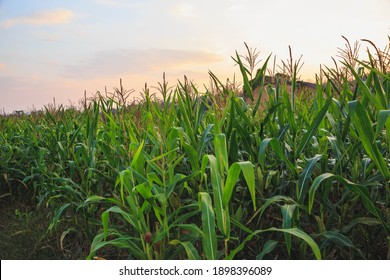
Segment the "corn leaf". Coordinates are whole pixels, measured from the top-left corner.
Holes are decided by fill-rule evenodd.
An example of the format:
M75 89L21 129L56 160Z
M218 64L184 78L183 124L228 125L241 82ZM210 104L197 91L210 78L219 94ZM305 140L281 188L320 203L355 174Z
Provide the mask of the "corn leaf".
M384 158L375 142L374 133L373 129L366 111L363 107L360 102L355 100L348 103L348 105L352 119L357 130L363 146L370 157L374 161L376 165L379 169L384 177L388 180L390 179L390 173L388 165L386 163ZM381 123L384 122L383 118L387 118L385 114L381 114Z
M188 241L183 241L183 242L176 239L171 241L168 243L172 245L176 245L180 244L185 250L187 254L189 260L200 260L200 257L198 253L193 244Z
M285 229L281 229L272 227L267 229L261 230L257 230L255 231L247 237L246 238L242 243L233 250L231 252L227 258L228 260L232 260L237 253L241 251L244 247L246 242L248 242L255 236L261 234L265 232L275 231L276 232L281 232L290 234L302 239L304 241L310 246L313 252L316 259L319 260L321 259L321 253L319 248L316 242L307 234L301 230L297 228Z
M299 156L303 151L309 143L311 139L315 134L316 133L319 126L323 120L325 116L332 101L332 98L328 98L327 102L325 104L317 114L314 118L309 128L300 141L300 144L296 153L296 158L300 157Z
M215 217L212 205L211 199L208 193L203 192L199 192L198 196L199 200L199 207L201 212L202 228L203 233L202 234L202 241L203 251L205 255L208 260L215 260L217 257L217 238L215 228Z
M252 203L255 210L256 210L255 184L254 171L253 164L248 161L246 162L239 162L233 163L230 167L228 171L227 177L223 193L222 202L224 208L226 209L228 206L235 186L237 182L239 176L242 170L245 179L252 199Z
M303 171L299 176L298 185L298 200L300 204L302 204L306 196L306 194L308 190L309 185L309 181L312 175L312 174L317 162L322 158L322 155L316 155L316 156L308 160Z
M270 253L277 247L278 243L278 241L272 240L268 240L264 245L262 251L256 256L256 260L262 260L266 254Z
M281 147L280 143L277 139L273 138L265 138L260 144L258 154L258 161L260 164L263 170L265 169L265 165L266 151L267 146L270 145L276 154L287 166L294 175L295 177L299 177L297 173L296 168L286 156L283 151Z

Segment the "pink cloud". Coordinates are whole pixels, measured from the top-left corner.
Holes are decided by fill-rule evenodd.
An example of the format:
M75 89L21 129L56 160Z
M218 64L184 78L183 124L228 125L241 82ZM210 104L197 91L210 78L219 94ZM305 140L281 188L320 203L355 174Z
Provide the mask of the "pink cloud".
M149 74L153 72L161 72L171 70L173 71L191 66L193 68L200 65L209 65L212 63L222 62L223 58L219 55L215 53L202 51L194 51L167 49L155 49L135 50L132 49L128 50L123 50L101 51L94 54L91 58L77 64L71 65L65 65L63 69L66 77L81 79L92 78L98 78L110 76L119 76L125 73L130 74L141 74L139 73Z
M74 18L74 13L69 10L55 10L51 11L44 11L27 15L25 16L15 17L4 21L0 23L1 28L10 28L16 25L23 25L21 24L30 25L43 25L62 24L70 22Z

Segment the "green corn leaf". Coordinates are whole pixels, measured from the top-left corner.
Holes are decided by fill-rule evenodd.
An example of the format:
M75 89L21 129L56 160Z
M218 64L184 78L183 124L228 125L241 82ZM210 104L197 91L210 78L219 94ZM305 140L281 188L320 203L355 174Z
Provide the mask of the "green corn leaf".
M117 204L119 206L120 204L118 200L113 198L109 198L103 197L96 195L91 195L84 201L85 205L89 204L90 203L98 203L104 201L104 202L108 202L113 204Z
M363 259L365 259L365 256L362 254L361 250L356 247L348 237L337 231L327 231L322 233L321 232L321 236L325 237L327 241L330 241L340 247L347 247L351 248L355 250L360 254Z
M105 212L107 211L103 212L101 216L103 229L104 239L105 242L108 234L109 213L110 212Z
M200 257L198 253L193 244L188 241L185 241L183 242L176 239L171 241L168 243L172 245L176 245L180 244L185 250L187 254L189 260L200 260Z
M256 260L262 260L266 254L270 253L275 249L278 244L278 241L272 240L268 240L264 245L262 251L256 256Z
M379 79L378 75L374 72L373 71L369 74L371 74L374 82L374 87L375 95L376 95L379 102L381 102L381 104L384 109L389 107L388 106L389 100L385 97L387 97L383 86L382 85L381 81ZM370 58L371 60L371 57Z
M229 157L232 162L236 162L238 161L239 149L239 144L237 138L237 131L238 130L234 129L231 134L229 142Z
M98 234L92 242L90 249L90 253L87 258L89 260L93 259L93 258L100 249L106 246L113 246L124 249L128 249L134 257L138 260L142 260L147 259L145 252L139 247L137 239L133 237L127 236L122 235L114 231L110 231L108 234L112 239L108 241L104 241L104 234Z
M135 166L142 151L144 145L144 141L142 141L133 157L131 164L131 166Z
M176 173L172 181L166 186L165 191L166 197L170 197L170 196L174 190L177 185L184 184L200 174L200 171L196 172L194 172L186 176L182 174Z
M284 229L292 228L293 224L293 215L296 208L296 204L291 205L289 204L285 204L281 206L282 215L283 219L282 226ZM289 256L291 253L291 249L292 243L291 234L287 233L284 233L286 244L287 249Z
M341 247L348 247L355 248L355 247L350 239L344 235L339 232L335 231L328 231L321 233L322 236L336 244Z
M270 57L271 59L271 53L267 58L265 62L262 67L258 70L254 79L253 80L252 84L257 84L260 79L262 79L261 83L260 84L260 88L258 98L253 109L252 116L253 117L255 116L258 111L262 98L264 84L266 69L267 71L267 67Z
M138 192L144 199L148 199L152 197L153 195L153 194L148 183L145 182L145 183L140 184L135 187Z
M240 71L242 75L243 79L243 85L246 93L252 101L254 100L251 87L248 76L249 71L246 68L241 60L240 56L237 51L236 54L236 58L233 58L235 62L239 65Z
M286 156L283 151L281 147L280 143L277 139L273 138L265 138L260 144L258 154L258 161L260 164L263 170L265 169L265 165L266 151L267 146L270 145L276 154L287 166L294 175L296 177L298 177L298 172L297 174L296 168Z
M377 139L381 131L385 126L386 124L387 129L390 129L390 117L389 119L390 114L390 110L380 110L378 115L375 134L374 139Z
M159 155L150 160L148 160L148 163L155 162L161 160L161 159L166 157L170 155L175 153L175 152L179 150L179 148L174 148L176 149L173 149L165 153ZM138 149L137 152L138 153ZM140 155L136 155L138 156Z
M228 207L233 191L234 188L236 184L241 171L241 169L238 163L233 163L230 167L228 171L227 178L226 180L222 198L222 204L224 208Z
M256 155L253 149L253 145L252 140L248 131L248 130L241 126L239 122L236 122L235 125L236 128L239 136L242 138L243 145L250 155L254 155L253 156L255 159Z
M355 71L351 65L344 63L343 64L347 67L348 67L351 72L356 80L359 86L359 88L365 97L367 97L371 104L378 110L387 109L382 105L381 101L381 98L378 96L373 95L368 87L356 71Z
M381 185L377 182L367 182L363 184L356 184L347 180L341 176L335 175L331 173L324 173L319 176L314 180L312 185L309 191L309 200L308 207L309 215L312 211L316 191L322 182L331 178L335 179L343 184L347 187L351 189L351 191L359 195L366 209L378 219L380 220L384 228L388 232L390 232L390 227L384 219L379 209L375 205L371 199L367 187L372 186L376 186Z
M327 138L329 141L331 145L333 151L333 155L336 160L340 160L341 156L342 158L342 153L340 148L341 146L338 141L339 139L335 137L332 137L328 136Z
M373 226L380 225L381 223L377 218L365 217L358 217L360 218L356 218L353 220L347 225L343 227L342 232L345 233L349 232L355 225L362 224L369 226Z
M317 162L322 158L322 155L316 155L316 156L308 160L303 171L302 172L299 176L298 185L298 200L300 204L302 204L306 196L309 186L309 181L310 179Z
M115 185L115 187L119 185L120 187L120 192L122 203L123 204L124 204L125 196L125 190L130 191L132 188L132 181L131 183L132 178L132 174L130 170L122 170L117 177Z
M217 159L214 155L205 155L202 160L202 173L205 173L205 169L208 161L210 165L211 182L213 193L215 214L216 214L218 229L226 236L230 236L230 217L228 211L228 209L223 207L223 189L224 189L222 177L219 171Z
M253 231L244 225L240 222L233 218L231 218L231 220L232 224L233 224L237 227L241 229L243 231L250 234L254 232Z
M228 207L234 188L237 182L239 176L242 171L247 184L252 199L252 203L255 210L256 210L255 184L254 172L253 163L246 161L248 162L237 162L232 164L229 168L225 185L223 192L222 203L224 208Z
M71 206L71 203L66 203L61 206L61 207L56 210L54 219L53 220L50 224L49 227L49 231L52 231L53 228L55 228L64 210L70 206Z
M205 255L208 260L215 260L217 257L217 238L215 228L215 217L212 205L211 199L208 193L202 192L198 192L199 203L199 207L201 212L202 228L203 234L202 232L202 237L203 251Z
M247 237L246 238L242 243L233 250L231 252L226 259L231 260L233 259L235 255L243 249L244 249L246 242L248 242L255 236L263 233L272 231L279 232L287 233L295 236L301 239L307 243L311 248L313 252L316 259L319 260L321 259L321 253L319 248L316 242L307 234L301 230L297 228L285 229L280 229L272 227L267 229L261 230L257 230L255 231Z
M332 99L333 98L329 97L325 104L317 114L314 118L309 128L300 141L300 144L296 153L296 158L300 157L299 156L303 151L309 143L311 139L315 134L316 133L319 126L323 120L325 116L332 101Z
M279 89L282 91L282 95L284 103L286 110L279 110L278 112L280 116L282 115L287 118L293 134L295 135L297 131L298 127L295 117L290 98L290 95L287 90L286 85L287 84L282 84L284 85L278 85Z
M215 153L218 165L218 169L221 175L223 175L225 171L227 171L229 167L228 159L228 155L226 142L226 138L225 134L218 134L216 135L215 136Z
M145 143L144 141L146 140L143 140L140 144L132 143L133 144L132 146L137 149L133 156L130 166L131 167L136 171L141 174L144 174L144 168L145 160L142 151Z
M389 168L377 145L376 146L373 129L366 111L363 107L360 102L355 100L348 103L349 108L352 120L357 130L362 143L367 153L374 162L381 172L384 177L388 180L390 179L390 173ZM381 124L385 122L384 118L387 118L386 113L382 113L381 118Z
M355 61L362 65L366 68L378 75L385 79L386 80L390 80L390 76L389 73L384 73L377 69L357 59L355 59ZM370 54L369 53L370 59L370 60L372 59L372 55Z
M136 229L138 233L146 232L146 228L140 224L138 218L133 215L130 214L121 209L117 206L112 206L112 207L108 209L105 211L107 214L104 214L104 219L106 219L109 212L110 213L115 213L119 214L131 225ZM103 213L102 215L102 219L103 217Z
M201 236L203 235L203 231L195 224L178 224L174 226L177 227L181 229L187 230L191 232L197 236Z
M193 146L186 143L183 143L183 147L185 151L188 156L191 166L192 170L195 171L196 171L200 170L199 163L198 153L197 152Z
M158 176L155 172L151 172L147 174L147 182L144 182L145 184L148 183L151 188L153 188L153 183L157 183L159 186L163 186L164 185L160 178ZM153 190L156 192L157 192L154 188Z
M255 217L259 216L259 218L260 220L264 212L270 205L275 204L281 202L292 205L297 203L291 197L279 195L276 195L272 197L267 199L263 205L257 210L249 220L247 223L248 225Z
M240 119L244 121L244 126L251 127L253 127L253 125L251 121L247 115L237 101L238 101L242 100L237 97L231 99L232 103L232 106L234 106L235 110L237 113ZM237 123L234 124L237 125Z
M203 152L207 143L207 141L206 140L209 135L211 130L212 130L213 126L213 124L209 124L206 128L202 133L200 138L199 147L197 151L198 155L198 160L200 160L203 154Z

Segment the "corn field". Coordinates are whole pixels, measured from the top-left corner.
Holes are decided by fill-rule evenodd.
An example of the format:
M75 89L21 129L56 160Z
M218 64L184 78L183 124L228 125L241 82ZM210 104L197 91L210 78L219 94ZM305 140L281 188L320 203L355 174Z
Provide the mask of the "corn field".
M45 236L56 235L62 249L77 236L83 240L87 249L84 258L129 259L204 259L211 260L250 259L390 259L390 82L388 53L378 50L366 61L344 58L335 69L328 68L322 79L318 78L315 89L298 94L297 81L299 62L290 61L291 91L283 80L271 86L264 83L270 56L255 74L249 58L236 54L233 58L241 71L246 100L237 87L226 85L210 72L212 87L202 92L187 79L170 88L165 80L158 86L159 98L146 87L139 103L126 102L130 92L120 87L112 94L97 94L93 100L85 100L82 110L47 107L44 111L21 116L0 116L0 198L14 200L22 196L34 202L36 212L46 211L49 223ZM258 97L253 95L255 82L260 89ZM262 93L269 95L267 100L262 99ZM254 55L248 47L249 56Z

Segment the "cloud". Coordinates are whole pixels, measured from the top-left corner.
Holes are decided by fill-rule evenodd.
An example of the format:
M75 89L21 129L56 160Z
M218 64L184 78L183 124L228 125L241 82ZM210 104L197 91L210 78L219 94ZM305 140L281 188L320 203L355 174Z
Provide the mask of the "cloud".
M196 14L195 7L192 5L188 3L181 3L176 5L172 8L172 12L174 16L185 18L191 18L195 16L196 16Z
M0 71L5 70L6 69L6 65L4 63L0 63Z
M50 11L45 11L34 13L28 15L17 17L12 18L4 21L0 23L1 28L10 28L17 25L37 25L35 26L45 25L62 24L70 22L74 17L74 13L69 10L54 10Z
M178 69L184 67L195 66L220 61L224 59L217 54L201 51L172 50L168 49L148 49L146 50L126 50L104 51L98 52L91 58L74 65L66 65L64 68L65 76L76 78L94 78L118 76L124 74L146 74L149 72L161 72L169 70Z
M61 41L61 36L58 34L40 33L36 33L35 36L40 40L46 42L56 42Z
M99 4L113 6L117 6L121 4L118 1L114 0L95 0L96 3Z
M137 3L131 1L117 0L94 0L94 4L95 3L99 5L103 5L107 6L124 8L127 7L133 7L137 5ZM145 0L144 0L140 3L145 4Z

